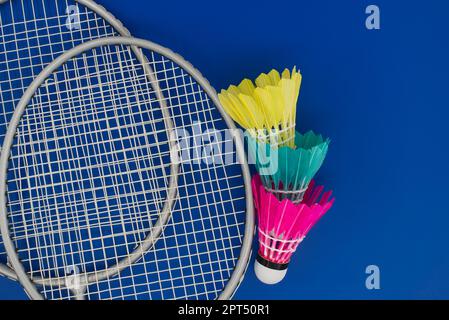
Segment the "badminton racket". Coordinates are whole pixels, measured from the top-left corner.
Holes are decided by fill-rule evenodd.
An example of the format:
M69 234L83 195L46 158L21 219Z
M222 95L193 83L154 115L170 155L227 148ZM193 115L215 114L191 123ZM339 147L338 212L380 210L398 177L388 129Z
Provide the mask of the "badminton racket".
M232 122L223 111L216 94L209 84L189 63L169 50L148 41L131 38L112 37L94 40L71 49L59 57L41 72L31 84L16 107L5 137L0 160L0 226L7 253L21 283L32 299L230 299L243 278L249 260L254 229L254 221L249 173L245 160L242 141Z
M107 36L128 36L129 34L122 24L101 6L90 0L24 0L20 1L0 0L0 146L3 142L3 139L6 129L15 107L26 89L40 72L61 53L89 40ZM0 240L0 273L12 279L16 278L14 271L10 268L2 241Z

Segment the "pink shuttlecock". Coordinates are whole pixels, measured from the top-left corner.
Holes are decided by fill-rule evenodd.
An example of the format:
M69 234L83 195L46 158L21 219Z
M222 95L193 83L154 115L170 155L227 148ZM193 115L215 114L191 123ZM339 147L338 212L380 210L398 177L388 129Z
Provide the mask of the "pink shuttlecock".
M310 230L318 221L333 205L334 199L331 191L323 193L323 187L319 186L315 187L313 180L310 184L301 203L297 204L288 199L278 200L276 196L266 190L259 175L255 175L252 181L252 185L254 197L254 201L257 212L259 237L259 250L255 265L255 272L257 277L263 282L267 284L275 284L281 281L285 277L290 259L292 255Z

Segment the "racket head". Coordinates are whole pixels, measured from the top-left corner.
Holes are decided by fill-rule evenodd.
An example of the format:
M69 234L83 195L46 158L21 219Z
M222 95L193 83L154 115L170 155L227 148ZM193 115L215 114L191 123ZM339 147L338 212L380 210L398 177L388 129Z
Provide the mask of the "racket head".
M124 271L127 277L136 280L132 274L136 272L154 278L144 281L150 298L215 298L226 299L232 297L246 270L250 256L254 227L253 206L249 173L240 136L234 134L231 138L235 147L234 153L238 164L213 164L213 170L206 164L201 163L196 166L181 162L181 168L178 179L179 197L171 215L171 222L167 223L161 237L149 251L142 254L141 263ZM186 129L186 122L190 121L188 125L189 129L194 130L195 120L215 128L215 123L220 122L218 128L236 130L233 123L223 110L214 91L207 81L186 61L169 50L151 42L132 38L115 37L95 40L78 46L60 56L37 77L27 90L17 106L7 131L0 160L0 201L5 213L0 218L1 229L7 252L22 284L33 299L43 299L43 293L36 284L37 280L30 277L30 259L24 262L23 257L19 257L18 240L15 236L18 225L13 224L19 219L22 227L28 222L10 210L7 197L7 189L11 191L10 178L11 156L15 158L14 149L15 137L23 117L31 101L53 73L70 60L100 47L126 46L130 48L140 48L151 53L151 62L155 74L164 74L158 77L158 84L163 84L161 90L166 98L176 128ZM101 287L105 283L96 283L98 292L89 292L89 298L124 298L123 294L116 296L101 295ZM183 111L186 106L200 108L206 106L210 108L205 112ZM227 204L222 192L230 194ZM235 178L236 189L228 184ZM180 81L189 86L179 86L176 79ZM112 280L108 279L106 285L112 286ZM152 292L151 285L160 286ZM181 218L183 222L177 224L175 220ZM54 293L51 285L47 292ZM232 179L227 174L237 174ZM185 90L184 94L179 94L178 90ZM25 251L30 251L36 248L25 248ZM180 252L179 247L189 250ZM174 72L183 72L178 77ZM155 54L165 59L159 60ZM187 289L185 282L190 282ZM190 250L197 250L194 254ZM61 291L61 287L54 290Z
M84 42L101 37L114 36L129 36L130 34L123 24L102 6L91 0L24 0L20 1L0 0L0 79L0 145L1 145L10 119L17 104L28 86L39 73L60 54ZM9 265L7 255L0 237L0 275L4 275L11 279L17 280L16 274Z

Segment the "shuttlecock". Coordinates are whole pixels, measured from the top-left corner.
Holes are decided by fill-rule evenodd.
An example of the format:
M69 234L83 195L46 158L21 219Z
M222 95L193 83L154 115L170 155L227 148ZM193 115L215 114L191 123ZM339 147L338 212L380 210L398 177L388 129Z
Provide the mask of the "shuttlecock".
M296 148L291 148L286 146L278 148L273 147L269 144L258 142L249 135L248 142L249 162L254 163L264 185L266 190L272 193L276 196L278 200L288 199L295 203L301 202L310 182L321 167L327 154L330 141L329 139L325 139L320 135L315 134L312 130L303 135L297 132L295 138L295 144Z
M291 73L287 68L280 75L278 71L273 70L267 74L261 74L255 81L255 85L251 80L247 79L243 80L238 86L231 85L227 90L222 90L219 96L220 101L226 111L239 125L247 130L255 138L259 141L269 143L273 146L287 146L294 147L294 143L296 119L296 109L302 78L301 73L294 68Z
M255 265L255 272L258 279L267 284L275 284L281 281L285 277L290 260L292 255L310 230L326 212L330 209L334 202L331 198L332 192L323 193L323 186L315 187L312 181L304 196L303 202L299 204L295 204L291 201L287 199L280 201L271 193L266 190L259 175L254 175L252 182L255 207L257 212L259 239L259 250Z

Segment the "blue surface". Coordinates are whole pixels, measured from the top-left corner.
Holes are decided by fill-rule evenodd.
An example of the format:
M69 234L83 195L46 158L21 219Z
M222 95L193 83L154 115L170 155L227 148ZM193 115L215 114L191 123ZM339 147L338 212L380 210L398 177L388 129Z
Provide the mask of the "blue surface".
M229 1L218 4L184 1L171 2L101 0L103 4L121 20L135 35L164 45L181 54L201 71L218 90L247 76L253 78L261 72L296 65L301 68L304 77L298 112L299 129L304 132L312 129L332 138L328 157L318 176L318 181L334 189L337 200L335 206L311 232L294 257L284 283L269 288L257 281L251 266L236 296L241 299L308 299L317 298L382 299L438 299L449 298L449 251L449 209L444 203L449 193L449 178L447 141L449 48L447 20L449 5L448 1L374 1L381 9L381 31L368 31L365 27L365 9L372 1L343 2L339 1ZM379 265L381 290L366 290L365 285L365 267L372 264ZM26 298L19 286L0 277L0 298Z

